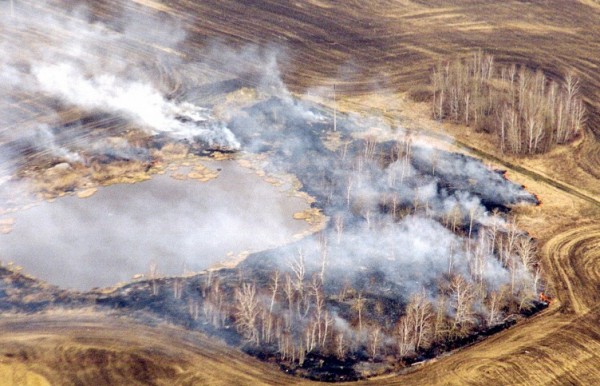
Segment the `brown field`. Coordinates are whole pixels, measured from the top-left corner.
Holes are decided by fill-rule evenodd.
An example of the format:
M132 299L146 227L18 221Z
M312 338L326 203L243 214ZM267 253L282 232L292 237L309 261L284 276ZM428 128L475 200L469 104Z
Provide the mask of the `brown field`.
M243 384L283 384L281 376L276 368L259 362L248 356L233 351L224 344L209 339L199 334L168 326L148 327L90 312L78 312L59 315L48 315L31 318L6 316L0 322L2 333L0 337L0 385L70 385L81 384L140 385L209 384L220 385Z
M337 84L343 108L379 114L439 139L441 131L455 137L457 150L470 152L508 169L508 177L522 183L539 196L542 205L535 208L516 208L520 225L540 241L544 267L557 299L548 310L492 337L407 373L389 375L363 382L367 384L426 384L537 385L594 384L600 377L600 156L600 3L596 1L537 0L500 2L471 0L441 1L378 0L374 1L250 1L214 0L142 1L126 2L129 11L149 15L158 10L179 21L188 32L189 53L206 46L208 38L217 37L238 45L250 43L278 45L286 52L282 73L287 84L298 94L313 86ZM118 384L134 378L147 385L151 380L138 377L149 375L156 384L290 384L305 382L199 335L163 325L153 329L106 316L63 315L42 317L0 317L0 384ZM427 89L430 69L439 61L480 48L493 54L499 62L515 62L544 70L551 78L573 69L582 81L582 93L587 106L589 127L584 137L569 146L554 149L550 154L526 158L509 157L498 153L488 138L465 127L438 124L429 120L426 105L407 101L407 96ZM101 19L111 19L124 10L119 1L89 1L93 13ZM157 70L167 72L169 92L178 93L184 74L169 74L169 67L155 62ZM186 53L160 47L132 50L132 56L152 59L153 49L184 58ZM64 16L59 6L42 6L33 0L20 0L18 5ZM27 96L22 104L33 103L35 96ZM11 31L0 31L4 39Z

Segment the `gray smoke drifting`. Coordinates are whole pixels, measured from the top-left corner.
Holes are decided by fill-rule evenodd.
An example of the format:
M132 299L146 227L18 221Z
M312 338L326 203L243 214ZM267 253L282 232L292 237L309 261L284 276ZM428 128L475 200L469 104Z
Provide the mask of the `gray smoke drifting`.
M299 258L303 259L307 277L317 274L326 277L324 286L332 297L346 285L358 291L408 301L413 294L425 291L433 303L448 295L453 277L460 276L471 286L482 288L472 306L484 315L487 311L483 301L492 293L510 286L512 294L532 298L536 294L531 268L523 265L514 246L506 247L511 227L494 209L505 211L513 204L537 202L531 194L474 158L429 147L411 133L372 117L352 117L338 114L338 126L341 144L334 152L323 144L333 127L331 113L305 101L271 96L233 115L228 123L243 145L256 151L270 152L273 170L284 170L297 175L307 191L317 198L317 203L330 218L327 229L319 236L304 240L288 250L276 250L267 264L261 261L266 255L260 255L248 261L246 266L270 270L276 269L295 275ZM387 138L396 137L395 141L378 142L376 138L356 139L355 133L375 127ZM450 302L445 307L448 314L454 312Z
M162 51L175 49L185 38L185 32L168 20L164 20L160 28L153 28L150 36L139 30L143 26L149 27L147 23L130 13L116 23L121 31L91 19L82 6L66 14L64 18L40 11L45 4L41 1L36 9L19 8L14 17L4 14L0 19L0 28L7 32L8 38L0 46L0 81L5 85L0 96L3 105L19 103L19 95L36 95L58 102L67 107L75 107L85 112L113 114L129 120L135 125L151 134L163 133L176 139L197 139L209 144L237 149L239 144L231 132L206 109L183 100L169 99L163 89L169 86L156 81L156 72L162 68L183 65ZM0 126L9 130L19 130L18 125L22 119L18 112L7 111L1 118ZM133 48L145 45L150 52L147 56L139 56L139 51L129 52ZM53 111L40 112L45 115Z

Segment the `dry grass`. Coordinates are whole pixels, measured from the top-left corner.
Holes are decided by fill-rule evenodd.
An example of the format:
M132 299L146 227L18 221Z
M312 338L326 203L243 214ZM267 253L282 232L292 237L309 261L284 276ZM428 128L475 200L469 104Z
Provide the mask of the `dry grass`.
M208 339L202 335L166 325L153 328L141 326L125 320L113 318L88 311L59 315L3 317L0 324L0 385L62 385L91 384L164 385L200 384L221 385L244 384L284 384L276 368L266 364L262 364L243 354L234 352L223 344Z

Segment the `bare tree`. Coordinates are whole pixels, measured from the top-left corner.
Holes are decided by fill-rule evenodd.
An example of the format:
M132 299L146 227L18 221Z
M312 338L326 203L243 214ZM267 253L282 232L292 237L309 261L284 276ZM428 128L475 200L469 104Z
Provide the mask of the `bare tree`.
M456 233L459 227L460 225L461 227L462 213L459 204L455 204L450 211L447 216L448 220L447 222L450 226L450 230L455 233Z
M214 327L220 327L224 322L228 314L223 309L224 297L221 285L221 280L217 275L213 280L206 296L206 299L203 303L203 310L206 317Z
M298 353L298 362L299 366L303 366L306 356L306 350L304 344L304 343L301 339L300 346Z
M519 238L521 232L516 225L514 219L513 221L509 221L507 225L505 241L506 240L503 260L506 264L508 259L515 251L516 245Z
M451 305L454 311L454 328L463 327L472 322L472 308L474 296L472 285L461 275L455 275L452 279L450 284L451 292Z
M260 338L258 326L258 316L260 312L259 303L256 294L256 284L244 283L241 288L236 288L235 292L236 308L236 319L235 323L238 330L247 341L257 345L260 343Z
M404 356L413 352L415 348L414 339L413 335L414 329L411 319L406 316L400 317L397 327L397 347L399 356Z
M326 345L328 334L332 326L333 326L334 320L331 316L329 312L330 311L325 311L324 322L324 330L322 338L321 346L326 348Z
M393 195L392 193L392 216L395 220L399 204L398 200L398 196L395 192Z
M212 283L213 275L213 271L208 269L208 273L204 276L206 278L200 283L203 298L206 298L208 289L211 287Z
M516 251L519 257L524 268L529 271L533 271L533 267L535 263L536 251L536 247L534 241L528 236L524 236L519 238L516 244Z
M322 285L324 283L325 273L328 262L328 257L329 253L328 248L328 240L326 235L322 231L319 236L320 261L320 268L319 277Z
M579 91L580 86L579 81L571 70L566 74L564 82L564 86L566 97L567 105L570 105L575 98Z
M337 131L337 110L336 91L336 86L334 83L333 88L333 101L334 105L333 118L333 130L334 132Z
M356 297L354 303L352 307L357 313L359 324L359 331L362 332L362 315L365 305L366 301L363 296L361 291L360 293L359 291L358 297Z
M338 332L336 336L336 355L339 359L343 359L345 358L346 350L346 346L343 332Z
M194 300L190 298L188 301L188 311L193 320L197 320L199 315L199 305L197 300Z
M481 212L481 208L477 205L473 205L469 210L469 225L468 238L471 239L472 232L474 223L476 219L480 216Z
M315 300L314 305L315 310L314 315L316 321L317 341L320 342L322 341L323 327L323 321L325 314L325 295L322 288L322 283L315 274L311 283L311 289Z
M173 280L173 291L174 299L178 299L177 300L181 299L182 292L183 286L182 280L178 278L177 278Z
M296 280L295 283L296 290L302 294L304 286L304 280L306 272L305 265L305 259L303 251L300 249L298 249L298 254L297 258L292 261L291 266L293 272L294 272Z
M339 213L335 215L334 220L334 225L336 232L336 236L337 236L336 240L338 245L340 244L344 228L344 219L342 214L340 213Z
M464 102L465 106L464 111L465 120L465 124L468 126L470 122L469 118L469 114L471 109L470 103L471 99L471 95L470 92L467 92L464 97Z
M364 149L364 158L369 161L373 160L377 146L376 138L370 135L365 138Z
M310 302L307 298L304 282L306 273L305 258L304 253L302 249L298 249L298 254L297 258L292 261L291 266L293 273L294 271L295 279L294 287L298 297L296 304L297 308L298 316L304 318L306 317L310 309Z
M500 309L502 298L502 292L493 291L488 295L486 304L488 312L487 323L488 327L496 325L500 320L501 316Z
M485 272L486 264L486 250L488 249L487 244L487 238L484 232L480 233L478 242L474 249L473 253L473 257L470 263L470 269L472 277L475 279L479 286L483 286L483 277Z
M447 332L446 323L447 325L447 316L446 318L447 310L447 299L443 294L437 297L437 302L432 326L433 330L433 339L438 340L443 338Z
M369 329L368 344L368 348L369 354L373 360L375 359L379 352L382 336L382 331L381 327L377 326L373 326Z
M434 68L432 74L432 81L434 93L433 94L432 112L435 119L442 119L443 103L443 76L442 72L437 69L439 68Z
M288 330L291 328L292 320L292 316L293 318L292 312L294 304L294 300L295 292L294 287L293 280L290 274L286 273L284 276L285 281L284 284L284 292L286 296L288 304L288 316L286 320L286 327Z
M346 188L346 198L347 208L350 209L351 201L351 194L353 186L355 182L353 177L349 174L348 177Z
M497 237L500 229L501 220L499 212L496 207L492 212L491 219L489 227L486 228L486 232L489 238L489 253L492 254L495 252L496 244Z
M424 346L426 346L431 338L432 328L433 309L431 304L428 300L424 291L420 291L412 296L406 310L406 314L413 328L413 336L415 348L417 350Z
M569 139L571 139L577 135L582 131L586 121L586 112L584 104L581 99L577 99L572 102L571 113L571 123L572 121L571 129L569 133Z
M158 293L158 289L157 280L156 280L158 276L157 264L155 262L151 262L150 264L150 268L149 277L151 281L152 291L152 293L155 297Z

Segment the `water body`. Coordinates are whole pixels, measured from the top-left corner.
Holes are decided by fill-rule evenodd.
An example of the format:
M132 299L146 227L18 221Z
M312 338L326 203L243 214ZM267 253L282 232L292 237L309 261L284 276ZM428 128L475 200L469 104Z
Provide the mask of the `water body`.
M95 287L105 287L129 280L136 274L149 272L151 264L156 263L159 275L181 275L185 270L198 271L225 260L229 253L237 254L245 250L259 251L291 241L294 235L309 229L308 223L292 219L293 213L307 209L309 205L302 199L290 196L280 188L271 185L251 171L232 161L211 162L208 167L221 170L218 178L205 182L190 180L178 181L166 175L155 176L151 180L135 184L113 185L99 189L97 193L86 199L68 196L14 214L16 221L12 233L0 236L0 260L14 262L24 268L24 272L61 287L85 290Z

